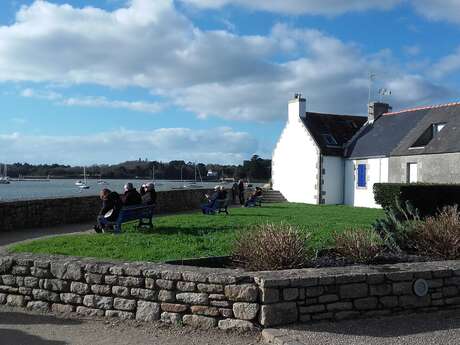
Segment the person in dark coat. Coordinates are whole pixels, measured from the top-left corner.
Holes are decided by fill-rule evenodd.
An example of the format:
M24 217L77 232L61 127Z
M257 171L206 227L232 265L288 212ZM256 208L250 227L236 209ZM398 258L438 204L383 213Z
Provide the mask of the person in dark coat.
M255 191L254 191L248 199L245 204L245 207L255 206L257 199L257 198L262 196L262 190L260 187L256 187Z
M211 214L214 212L214 208L217 201L219 197L219 194L220 190L219 186L214 187L214 191L211 195L205 194L205 198L207 199L207 203L202 205L201 207L203 215L204 214Z
M236 197L238 193L238 183L236 182L234 182L231 189L232 195L232 203L236 203Z
M102 205L97 218L97 225L94 226L94 230L99 233L104 231L106 227L108 222L112 222L116 220L122 207L122 204L120 196L117 192L111 191L106 188L101 190L100 197L102 201Z
M142 196L142 204L147 205L155 205L156 203L156 193L155 188L153 183L150 183L145 186L144 194Z
M124 193L122 197L123 206L133 206L142 204L142 200L141 196L137 190L134 187L132 183L127 183L124 187L125 192Z
M240 205L244 205L245 203L244 193L245 187L244 189L244 184L243 180L239 180L238 185L238 193L240 204Z

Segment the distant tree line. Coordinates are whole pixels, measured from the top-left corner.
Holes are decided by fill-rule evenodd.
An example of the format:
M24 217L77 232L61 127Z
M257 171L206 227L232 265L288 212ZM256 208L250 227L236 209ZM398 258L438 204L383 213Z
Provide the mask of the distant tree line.
M87 178L120 179L152 179L153 171L155 171L155 179L181 180L193 180L195 177L195 163L181 160L175 160L168 162L149 161L140 159L136 161L129 161L118 164L110 165L106 164L86 166ZM202 177L203 180L215 180L223 178L246 179L253 180L268 181L271 177L271 160L263 159L256 155L249 160L245 160L242 165L232 165L210 164L196 163L196 175L198 180ZM45 177L49 176L52 178L82 178L83 174L83 166L75 166L55 164L44 164L34 165L26 163L15 163L8 165L8 174L11 178L26 177ZM208 171L214 172L213 176L208 176Z

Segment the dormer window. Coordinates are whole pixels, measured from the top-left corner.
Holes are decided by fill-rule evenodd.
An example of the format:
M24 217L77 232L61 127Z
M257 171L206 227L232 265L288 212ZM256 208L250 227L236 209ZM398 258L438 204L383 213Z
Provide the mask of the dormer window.
M411 149L415 149L424 148L446 125L445 121L440 123L435 123L426 129L423 133L415 142L410 148Z

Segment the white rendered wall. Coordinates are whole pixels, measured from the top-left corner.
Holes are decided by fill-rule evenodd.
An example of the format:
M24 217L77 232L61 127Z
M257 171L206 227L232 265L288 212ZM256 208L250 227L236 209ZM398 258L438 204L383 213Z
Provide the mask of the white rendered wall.
M289 103L289 117L287 123L275 148L272 158L272 173L273 189L280 191L289 202L297 202L314 204L318 204L318 190L317 186L318 180L319 154L319 149L311 136L299 118L299 114L305 114L304 108L292 101Z
M346 160L345 165L345 204L360 207L380 208L380 206L375 203L373 191L373 185L376 183L384 183L388 182L389 160L388 158L370 158L372 159L354 160ZM366 170L367 180L366 187L357 187L357 164L367 164Z
M344 204L344 159L341 157L327 156L323 156L323 162L322 166L323 170L322 178L324 182L322 188L322 196L325 204Z

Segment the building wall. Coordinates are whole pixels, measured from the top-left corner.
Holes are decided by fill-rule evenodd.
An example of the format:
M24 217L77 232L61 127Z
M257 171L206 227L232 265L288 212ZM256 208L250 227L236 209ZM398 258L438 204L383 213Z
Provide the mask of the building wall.
M272 159L272 173L273 189L280 191L289 202L297 202L314 204L318 204L318 186L319 160L319 149L311 136L301 121L299 117L292 116L288 121L275 148Z
M322 165L322 178L323 184L321 189L322 193L322 199L324 200L323 204L344 204L344 159L340 157L327 156L323 156Z
M409 163L417 163L418 182L433 183L460 183L460 153L449 153L445 154L420 155L416 156L391 157L389 161L389 182L400 183L407 183L407 167Z
M347 160L345 164L345 204L353 206L379 208L380 206L375 203L373 189L373 185L376 183L382 183L389 182L388 176L389 176L389 158L370 158L372 159L352 160ZM367 183L366 187L357 187L357 168L358 164L366 164Z

